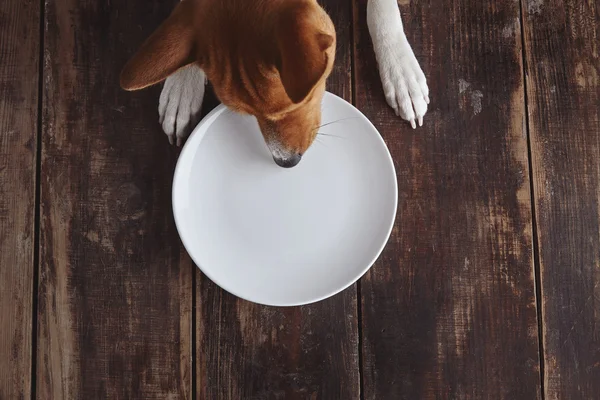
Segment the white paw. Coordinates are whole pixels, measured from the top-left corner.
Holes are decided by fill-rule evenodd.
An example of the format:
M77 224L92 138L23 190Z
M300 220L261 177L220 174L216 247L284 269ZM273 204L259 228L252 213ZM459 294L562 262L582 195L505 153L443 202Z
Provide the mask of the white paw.
M159 121L171 144L176 142L179 147L198 122L200 117L201 108L205 91L206 80L206 76L202 69L193 64L178 71L167 78L163 87L160 97L158 110L159 112Z
M389 45L379 49L377 56L380 74L387 103L392 107L397 115L410 122L413 129L418 125L422 126L429 102L429 91L424 74L410 46L405 38L400 38L395 45Z

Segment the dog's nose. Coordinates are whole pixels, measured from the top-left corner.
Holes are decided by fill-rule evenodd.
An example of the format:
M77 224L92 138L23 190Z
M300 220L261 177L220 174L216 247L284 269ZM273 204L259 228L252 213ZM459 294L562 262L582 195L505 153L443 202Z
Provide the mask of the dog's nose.
M276 164L284 168L290 168L296 166L300 161L302 157L302 155L298 153L295 154L290 156L286 158L279 158L274 156L273 158Z

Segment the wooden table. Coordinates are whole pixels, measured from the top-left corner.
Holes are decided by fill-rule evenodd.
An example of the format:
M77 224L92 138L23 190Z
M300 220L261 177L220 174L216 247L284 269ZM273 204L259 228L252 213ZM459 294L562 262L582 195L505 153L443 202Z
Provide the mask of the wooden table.
M415 130L392 114L384 99L365 22L366 0L324 0L339 32L336 68L327 88L357 105L380 129L394 157L399 186L398 218L390 241L378 262L362 280L337 296L307 307L267 308L236 299L215 286L195 268L179 241L170 206L171 181L179 150L168 146L157 120L158 88L131 94L118 89L118 74L125 61L171 10L175 1L3 0L0 7L0 399L82 399L410 399L599 399L600 387L600 5L593 0L400 0L406 31L428 79L432 102L423 127Z

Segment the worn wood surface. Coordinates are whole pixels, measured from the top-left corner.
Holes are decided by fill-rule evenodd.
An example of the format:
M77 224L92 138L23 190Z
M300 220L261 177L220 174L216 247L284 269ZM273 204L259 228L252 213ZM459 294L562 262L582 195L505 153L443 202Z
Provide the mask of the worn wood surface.
M118 77L121 67L142 42L172 10L174 2L145 1L108 2L66 0L46 2L45 21L41 198L41 244L37 368L37 397L41 399L120 399L129 398L160 399L191 398L191 319L193 266L180 245L171 210L171 180L178 151L168 145L159 125L156 108L159 89L127 94L119 88Z
M290 308L278 308L256 305L236 298L222 290L198 272L197 277L196 308L196 399L264 400L268 399L303 400L359 399L358 333L356 299L356 285L329 299L314 305ZM328 90L351 100L351 3L343 0L328 0L320 2L332 17L336 26L338 41L335 69L328 83Z
M407 34L428 79L432 102L423 128L413 130L386 106L365 22L366 0L358 0L356 4L356 103L381 131L395 161L399 185L398 217L390 241L381 258L362 281L362 346L365 399L540 399L540 387L530 199L525 123L521 43L518 2L503 0L491 3L474 0L400 2Z
M339 33L337 61L328 89L356 103L382 132L395 160L399 183L398 220L382 257L360 283L326 301L300 308L261 307L232 297L197 272L179 242L170 207L171 179L178 151L168 146L157 120L158 88L127 94L118 87L118 71L131 54L171 11L176 0L143 2L50 1L45 3L7 0L0 5L0 399L127 398L270 399L539 399L594 399L600 392L600 159L600 69L598 41L600 6L591 0L499 0L399 1L407 34L428 78L432 101L424 127L414 131L391 112L384 99L365 19L366 0L324 0ZM533 238L537 232L541 310L536 309ZM37 153L38 101L42 97L41 154ZM40 225L35 226L37 188L40 193ZM41 177L36 182L36 159L41 159ZM39 288L35 288L35 268L39 268ZM45 26L43 45L40 41L40 26ZM205 112L216 103L207 99Z
M32 349L32 309L34 274L34 230L37 140L40 3L32 1L20 1L6 0L0 3L0 399L24 399L30 397Z
M544 378L546 399L591 399L600 397L600 116L600 2L574 0L537 2L529 0L522 5L526 23L525 47L527 56L529 122L530 126L536 214L540 261L545 372Z

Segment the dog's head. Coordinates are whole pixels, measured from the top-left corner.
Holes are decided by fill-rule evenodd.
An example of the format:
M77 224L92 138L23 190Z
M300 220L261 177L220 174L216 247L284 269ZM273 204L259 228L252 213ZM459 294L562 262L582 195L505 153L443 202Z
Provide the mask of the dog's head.
M325 91L325 81L332 69L335 55L335 30L329 17L315 0L197 0L185 0L179 3L171 15L151 36L122 70L121 85L125 90L137 90L158 83L179 69L194 63L203 68L221 101L232 109L255 116L268 146L277 164L286 167L295 166L314 140L321 121L320 103Z

